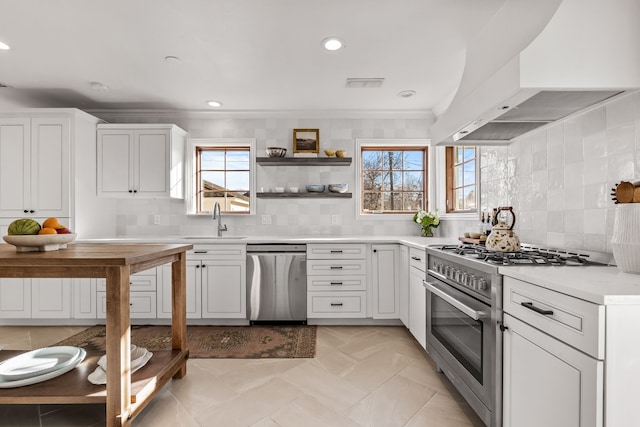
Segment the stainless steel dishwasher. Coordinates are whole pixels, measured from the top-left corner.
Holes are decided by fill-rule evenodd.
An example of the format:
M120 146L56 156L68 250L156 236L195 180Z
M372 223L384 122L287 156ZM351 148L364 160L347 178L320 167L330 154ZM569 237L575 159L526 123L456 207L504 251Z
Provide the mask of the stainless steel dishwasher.
M306 262L306 244L247 244L247 307L248 319L252 324L262 322L282 323L286 322L306 324L307 316L307 285Z

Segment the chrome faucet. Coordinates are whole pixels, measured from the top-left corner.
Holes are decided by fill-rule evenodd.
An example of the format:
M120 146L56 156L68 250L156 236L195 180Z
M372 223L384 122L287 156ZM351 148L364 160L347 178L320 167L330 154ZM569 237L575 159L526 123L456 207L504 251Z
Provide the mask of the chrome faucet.
M214 207L212 213L212 220L217 220L217 235L218 237L222 237L222 233L223 231L227 231L227 227L226 224L221 224L221 208L219 202L215 202Z

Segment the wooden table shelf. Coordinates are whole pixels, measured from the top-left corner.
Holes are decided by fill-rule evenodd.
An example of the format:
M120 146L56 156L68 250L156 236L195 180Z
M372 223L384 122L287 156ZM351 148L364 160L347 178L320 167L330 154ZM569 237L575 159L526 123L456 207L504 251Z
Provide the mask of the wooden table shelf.
M132 421L144 408L164 385L173 378L182 378L186 373L186 363L188 356L186 340L186 251L192 249L193 245L134 244L104 244L70 244L67 249L48 252L29 252L17 253L12 245L0 244L0 277L27 278L107 278L106 352L109 363L106 386L97 386L90 383L87 378L95 369L102 354L97 352L88 353L84 361L71 371L60 376L40 383L18 388L0 389L0 404L72 404L105 403L107 427L130 426ZM131 340L129 299L130 295L129 275L168 263L172 265L172 350L154 351L153 356L145 366L131 376L129 351ZM4 350L0 354L0 361L25 352Z

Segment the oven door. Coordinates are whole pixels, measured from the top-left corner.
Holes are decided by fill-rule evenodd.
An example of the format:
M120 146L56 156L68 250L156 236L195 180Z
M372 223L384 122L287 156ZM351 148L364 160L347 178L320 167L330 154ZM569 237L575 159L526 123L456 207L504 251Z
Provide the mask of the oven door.
M427 350L441 369L449 376L451 380L483 419L493 410L492 393L494 379L493 362L495 355L492 341L491 306L480 301L430 275L424 282L427 293ZM477 407L480 402L484 408ZM468 395L470 390L474 396Z

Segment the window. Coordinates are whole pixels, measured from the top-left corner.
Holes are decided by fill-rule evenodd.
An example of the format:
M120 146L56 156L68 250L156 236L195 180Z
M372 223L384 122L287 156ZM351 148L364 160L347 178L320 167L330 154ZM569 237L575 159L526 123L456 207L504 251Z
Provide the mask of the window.
M476 210L477 206L476 202L477 198L476 175L476 147L469 146L446 147L446 192L447 196L446 205L448 213L463 212L472 212Z
M196 180L195 195L196 213L210 213L213 209L215 202L219 202L223 213L249 214L251 210L251 148L247 146L240 146L226 147L196 146L195 173Z
M393 214L415 213L418 209L424 209L426 205L427 147L393 147L361 146L360 189L361 206L360 211L363 215L376 213Z

